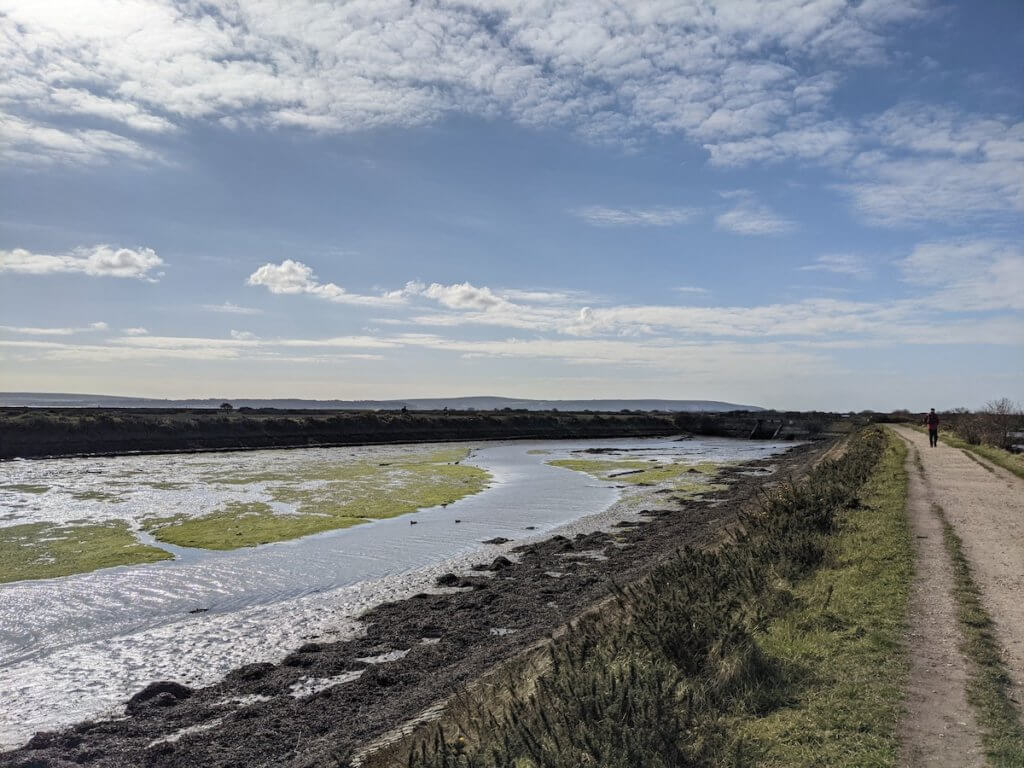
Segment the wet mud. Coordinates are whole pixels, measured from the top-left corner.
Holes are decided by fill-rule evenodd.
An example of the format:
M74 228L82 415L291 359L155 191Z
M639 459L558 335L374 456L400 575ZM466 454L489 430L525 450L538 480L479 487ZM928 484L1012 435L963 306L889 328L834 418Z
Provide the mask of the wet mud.
M767 481L801 474L828 444L798 446L783 455L726 468L721 475L730 485L701 499L674 500L668 494L638 520L625 521L611 531L556 537L517 548L475 570L441 576L438 589L403 601L383 604L364 615L365 634L342 642L319 642L316 636L277 663L255 663L237 668L218 684L195 690L169 681L158 681L135 694L127 703L124 718L84 722L63 731L38 733L21 749L0 754L0 766L69 768L73 766L180 768L199 766L288 766L292 768L343 765L346 755L398 726L546 636L608 594L613 580L620 584L641 577L653 565L685 545L704 546L715 542L744 506L755 503L757 490ZM778 467L769 477L752 469Z

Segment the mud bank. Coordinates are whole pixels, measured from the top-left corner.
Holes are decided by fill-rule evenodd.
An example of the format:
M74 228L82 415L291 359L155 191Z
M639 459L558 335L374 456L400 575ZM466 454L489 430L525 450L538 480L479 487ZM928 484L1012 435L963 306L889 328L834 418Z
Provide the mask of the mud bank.
M218 684L195 690L174 685L150 687L129 701L125 718L83 723L59 733L39 733L23 748L0 755L1 766L225 766L248 765L337 766L337 756L369 743L537 641L609 593L610 581L624 582L638 578L654 564L685 544L700 546L713 542L744 505L752 502L767 473L755 471L774 465L777 477L801 472L827 445L798 446L785 455L730 468L722 474L732 484L704 500L672 501L670 497L608 532L578 533L516 547L514 542L500 549L509 556L441 579L447 588L374 608L363 617L365 633L337 643L308 642L277 664L252 664L235 670Z

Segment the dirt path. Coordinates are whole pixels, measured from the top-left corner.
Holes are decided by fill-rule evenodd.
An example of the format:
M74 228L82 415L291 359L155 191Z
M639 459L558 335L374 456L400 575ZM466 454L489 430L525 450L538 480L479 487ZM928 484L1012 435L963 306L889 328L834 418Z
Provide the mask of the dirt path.
M939 504L959 537L981 591L983 604L993 618L1013 683L1013 698L1024 702L1024 482L1002 469L968 456L964 452L941 443L935 448L929 447L926 435L905 427L895 427L896 431L911 445L908 467L910 475L909 508L912 521L918 518L933 531L915 531L915 535L927 535L929 539L918 539L922 550L942 550L944 566L939 569L949 575L949 563L942 546L940 526L931 509L932 503ZM912 632L916 611L929 611L938 619L938 606L949 599L948 588L936 580L932 585L922 584L916 606L912 607ZM936 692L923 710L932 714L950 704ZM907 724L911 736L916 723L912 689ZM916 449L925 471L923 480L912 460ZM927 576L930 569L926 558L920 561L919 579ZM912 686L915 663L912 657ZM924 648L936 644L929 640ZM950 619L955 628L955 613Z
M967 663L959 649L961 637L957 621L957 610L952 591L954 582L951 564L944 546L941 521L932 510L929 491L914 462L914 447L910 447L906 462L908 477L908 517L915 544L915 574L911 589L908 634L910 665L905 714L901 724L902 763L911 768L945 765L973 768L985 765L982 746L973 712L966 699Z

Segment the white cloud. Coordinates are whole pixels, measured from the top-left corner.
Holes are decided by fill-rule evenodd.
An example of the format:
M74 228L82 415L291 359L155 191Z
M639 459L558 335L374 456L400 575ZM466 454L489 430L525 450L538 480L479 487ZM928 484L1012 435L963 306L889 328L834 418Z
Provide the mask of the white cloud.
M951 311L973 311L1024 310L1024 251L1019 244L988 240L961 240L919 244L900 264L907 282L935 291L932 300L936 308Z
M26 119L0 111L0 159L10 163L39 165L64 164L87 165L104 163L114 158L150 163L158 161L161 156L134 140L106 130L71 128L67 129ZM0 26L4 19L0 15Z
M133 278L155 281L150 273L165 262L150 248L114 248L108 245L98 245L91 247L81 247L67 254L55 255L34 253L24 249L0 250L0 272L11 272L24 274L43 275L62 273L79 273L91 276Z
M391 305L401 303L405 300L405 292L401 290L386 293L376 296L354 294L333 283L320 283L310 267L303 263L288 258L279 264L266 263L249 276L247 284L253 286L262 286L275 294L310 294L337 303L361 305Z
M63 156L89 163L104 155L140 156L141 147L131 138L111 131L154 135L191 120L215 121L224 126L296 126L319 132L346 132L386 125L409 126L432 122L451 112L507 117L525 125L567 125L588 140L633 144L646 133L678 134L710 144L770 134L820 113L839 81L827 66L884 62L887 29L921 15L923 0L855 4L838 0L702 3L656 0L642 4L564 0L554 3L525 0L413 3L394 2L325 4L310 0L282 4L263 0L221 0L185 5L167 0L80 0L71 6L57 3L8 3L0 20L0 50L7 72L0 100L12 114L48 114L109 123L108 137L32 123L6 159L17 161L48 157L52 140L89 144Z
M148 330L143 327L130 327L122 329L123 333L130 336L141 336L148 335Z
M243 341L249 341L256 340L260 337L253 333L248 331L240 331L232 329L230 335L232 339Z
M434 283L421 291L422 295L435 300L447 307L455 309L469 309L486 311L501 308L508 305L507 301L497 296L488 287L478 288L467 282L458 284L446 285Z
M108 330L108 324L102 321L92 323L84 327L33 327L0 325L0 331L21 335L40 336L69 336L83 333L96 332Z
M815 263L799 268L805 271L824 271L842 275L854 277L860 279L868 279L874 274L861 255L846 253L844 254L825 254L817 258Z
M203 305L202 309L206 311L226 314L247 315L256 315L261 314L263 310L236 305L230 302L226 301L222 304L218 305Z
M739 198L739 203L732 209L717 216L715 222L718 229L730 231L742 235L778 235L794 231L797 227L795 222L776 213L767 206L758 202L748 192L741 191L732 193L723 193L726 198Z
M687 222L699 213L699 209L680 207L658 207L642 209L632 208L621 209L598 206L575 209L572 213L592 225L599 226L656 226L661 227L678 225Z

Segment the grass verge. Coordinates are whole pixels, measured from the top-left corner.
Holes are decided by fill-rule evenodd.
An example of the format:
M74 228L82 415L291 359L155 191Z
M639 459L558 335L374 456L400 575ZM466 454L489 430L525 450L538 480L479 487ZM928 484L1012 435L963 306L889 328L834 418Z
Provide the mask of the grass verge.
M897 752L894 721L901 699L905 669L900 642L910 567L904 508L905 483L899 446L878 427L855 436L843 458L818 464L804 483L781 483L764 494L760 511L742 517L742 527L717 551L687 549L636 584L617 590L617 605L584 615L549 645L543 672L481 699L455 728L436 727L406 755L410 768L574 768L578 766L674 768L763 765L768 758L760 739L787 733L787 753L777 755L776 764L802 764L792 759L826 747L834 765L891 765ZM792 631L830 644L825 650L787 640L786 620ZM829 670L830 666L844 667L849 651L858 657L848 670ZM894 537L880 552L876 536ZM815 570L824 566L827 573L819 583ZM868 482L865 505L859 497Z
M906 656L901 646L913 564L913 551L906 517L907 481L904 465L907 447L891 433L877 468L861 492L862 503L838 517L838 535L832 540L826 564L794 587L795 608L769 624L758 639L765 656L791 672L781 684L791 693L788 703L763 716L740 716L732 727L738 746L760 766L880 766L896 764L899 747L896 726L907 675Z
M981 593L974 579L960 540L940 505L933 503L933 512L941 519L945 546L952 562L954 577L954 596L957 603L959 620L964 639L962 648L971 665L971 669L967 692L969 702L974 706L982 733L982 741L991 764L997 768L1024 767L1024 728L1021 724L1021 714L1011 697L1010 680L991 618L981 603Z

